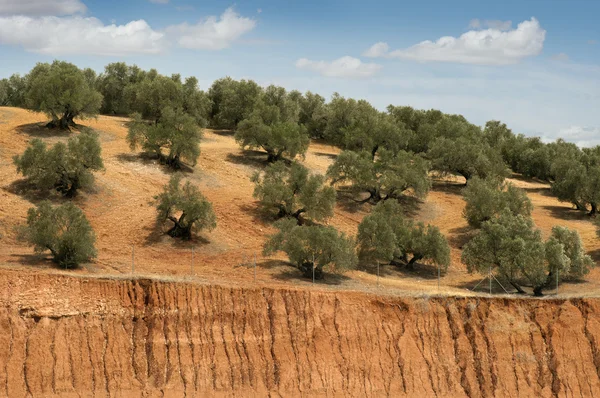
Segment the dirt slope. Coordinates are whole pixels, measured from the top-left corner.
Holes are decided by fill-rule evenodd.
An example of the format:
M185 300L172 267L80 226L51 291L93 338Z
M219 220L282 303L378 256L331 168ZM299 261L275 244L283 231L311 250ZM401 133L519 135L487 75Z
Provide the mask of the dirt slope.
M340 293L287 289L249 289L140 280L134 281L93 279L4 271L0 276L3 289L0 298L0 395L13 397L88 396L266 396L268 392L276 396L402 396L437 397L594 396L600 389L600 354L598 350L600 303L598 299L532 300L468 298L416 298L382 297L359 293Z

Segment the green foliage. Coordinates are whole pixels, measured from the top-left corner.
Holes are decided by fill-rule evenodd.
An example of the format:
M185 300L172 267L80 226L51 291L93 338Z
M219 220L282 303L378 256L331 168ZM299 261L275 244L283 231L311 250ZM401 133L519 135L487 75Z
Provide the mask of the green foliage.
M55 60L52 64L38 63L27 76L28 86L26 94L26 104L29 109L46 113L52 120L48 126L64 128L74 125L74 118L94 117L98 114L102 101L102 95L98 92L90 81L90 76L73 64Z
M548 241L562 245L565 254L569 260L565 265L569 267L562 267L560 275L561 277L568 276L575 278L580 278L589 273L590 269L595 266L594 262L590 256L586 254L584 247L578 232L565 227L557 226L553 227L551 236ZM550 273L555 273L556 267L550 267Z
M287 101L277 104L273 100L265 101L260 100L248 118L239 123L235 138L242 148L262 149L268 153L268 162L277 161L284 157L294 158L298 155L304 155L307 150L310 141L305 127L297 123L297 117L291 109Z
M148 123L142 120L139 114L135 115L128 131L127 140L132 151L140 145L143 151L155 154L159 159L175 169L181 168L183 159L195 166L200 153L200 143L202 136L202 132L193 117L180 110L174 110L166 107L161 113L160 121L156 123Z
M437 139L432 143L431 148L428 153L428 157L432 160L432 168L443 173L457 173L463 176L467 181L476 176L482 178L495 178L501 181L508 175L508 171L499 153L480 140L466 136L462 136L455 139L451 139L442 137Z
M276 210L278 217L295 217L301 224L307 219L314 221L322 221L333 216L336 197L336 192L332 187L324 186L324 177L320 175L310 175L306 167L294 162L289 168L281 161L269 165L263 173L258 172L253 175L252 180L255 184L254 195L260 202L261 207L268 211Z
M42 190L54 189L68 197L73 197L80 188L90 188L93 184L94 178L92 172L103 169L103 164L101 156L101 149L97 134L92 132L85 132L69 139L67 144L60 142L49 149L41 139L34 139L22 155L13 157L18 173L22 173L33 185Z
M520 292L524 292L518 283L521 278L526 278L534 287L543 286L546 282L546 268L544 263L545 253L545 247L539 230L533 228L533 222L528 218L521 215L514 216L507 209L497 217L483 224L481 230L463 249L462 260L467 266L470 273L476 271L486 275L490 268L495 272L503 277Z
M411 132L403 128L388 115L378 111L365 101L358 101L350 122L347 126L341 129L344 135L343 140L343 148L359 152L364 151L369 151L373 158L381 147L396 153L401 150L406 150L411 136Z
M0 79L0 106L25 107L25 96L27 88L27 79L17 74L13 74L10 78Z
M132 104L131 110L137 113L141 114L142 118L158 122L164 117L163 112L169 109L174 109L181 110L183 107L183 88L180 82L178 83L169 77L158 75L152 79L146 78L134 86L135 94L135 100Z
M398 198L409 189L418 197L425 196L430 187L430 182L428 177L429 163L421 157L405 151L400 151L396 154L390 151L383 149L377 152L374 159L369 151L360 153L349 151L342 152L328 170L326 175L335 183L346 182L351 184L351 188L355 193L367 192L370 196L363 202L370 201L376 202L393 198Z
M172 224L171 228L166 232L169 236L186 239L191 239L192 235L192 229L201 230L206 229L210 231L216 228L216 217L213 211L211 203L201 194L197 187L187 181L182 187L181 183L182 175L176 174L170 178L169 184L165 185L162 193L154 197L157 210L157 221L160 226L168 222Z
M326 118L327 122L323 135L324 139L329 143L333 145L343 146L345 141L345 130L352 122L357 106L357 101L353 99L347 99L341 96L337 93L334 93L331 100L327 105L327 114Z
M522 215L529 218L533 207L525 191L516 187L512 184L499 184L494 180L483 180L476 177L470 181L468 186L463 190L463 194L466 204L463 215L471 226L476 228L480 228L482 223L488 221L500 213L507 208L513 215Z
M35 208L28 209L27 225L22 232L22 237L30 244L34 246L34 250L39 254L50 250L54 262L66 268L74 267L82 263L89 261L97 255L94 245L95 237L93 230L82 211L70 202L60 206L54 207L48 201L44 201Z
M358 236L359 254L362 259L368 261L391 262L397 264L405 264L409 269L413 269L417 261L426 260L446 271L450 263L450 248L445 238L437 227L420 223L414 223L403 216L401 207L396 201L385 201L375 206L371 214L365 217L358 227Z
M506 279L519 293L524 293L519 281L524 280L533 288L534 295L541 295L544 288L548 286L557 279L557 271L560 277L570 276L578 278L586 274L593 265L593 261L585 252L580 238L577 232L563 227L554 227L551 236L547 241L543 242L540 230L535 228L531 219L520 215L514 215L506 208L499 216L483 223L481 231L465 246L462 256L463 262L467 265L469 272L476 271L486 275L489 269Z
M313 225L309 226L298 226L294 219L281 219L275 225L279 231L271 236L264 246L263 254L267 256L279 251L285 252L292 263L303 272L306 277L312 277L314 267L315 278L322 279L325 268L328 272L341 273L356 267L357 261L354 240L339 232L335 228L328 226Z
M310 137L320 139L324 138L324 132L327 125L327 107L325 103L325 98L317 94L314 94L309 91L299 99L300 106L299 119L299 123L305 126Z
M213 127L227 129L236 129L241 121L249 118L259 100L262 90L254 81L248 80L235 81L229 77L226 77L215 81L209 90L208 95L212 103L211 118Z

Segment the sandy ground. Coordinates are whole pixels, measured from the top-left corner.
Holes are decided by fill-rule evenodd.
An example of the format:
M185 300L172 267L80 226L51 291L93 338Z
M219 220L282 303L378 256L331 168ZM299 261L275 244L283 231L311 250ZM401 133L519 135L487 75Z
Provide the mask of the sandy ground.
M83 209L96 231L98 255L97 261L71 273L102 275L108 274L125 275L132 272L132 254L135 259L135 273L180 278L193 276L204 281L242 285L255 283L266 285L310 286L310 282L301 279L298 272L283 261L284 257L265 258L261 255L262 245L272 228L257 210L256 202L252 197L253 185L249 179L252 173L265 166L263 155L253 152L245 153L239 149L230 133L206 130L202 144L202 153L197 166L185 176L193 181L213 204L218 220L218 229L200 235L191 242L179 242L160 234L155 227L155 210L150 202L168 180L171 171L154 161L141 158L138 153L130 151L125 140L127 131L124 118L102 116L81 122L99 133L102 145L105 170L96 174L96 183L93 192L81 193L74 202ZM32 192L23 189L21 176L17 175L11 157L24 151L29 140L39 137L50 143L68 139L69 134L50 131L38 125L47 119L42 115L15 108L0 108L0 267L15 269L37 269L44 272L58 272L46 256L34 255L32 249L16 239L15 227L25 221L27 209L43 198ZM481 275L469 275L460 260L461 248L472 233L461 215L464 203L460 195L463 180L435 180L433 188L424 201L407 205L407 211L415 218L438 226L447 237L452 247L452 263L439 288L435 268L425 266L417 273L408 273L389 266L380 267L379 289L390 293L409 292L465 294L481 279ZM513 183L526 190L534 206L533 219L546 236L554 225L564 225L578 230L588 251L597 263L600 258L600 241L589 218L551 196L548 185L528 180L512 179ZM378 289L376 271L364 266L341 277L330 277L321 283L328 288L372 291ZM359 222L369 212L370 204L357 208L341 197L330 224L350 234L355 234ZM323 174L338 152L337 148L313 142L303 163L312 170ZM587 277L585 282L567 283L561 286L561 293L572 295L594 295L600 291L600 270L595 269ZM250 265L256 255L256 272ZM52 196L54 203L61 203L63 199ZM192 268L192 246L195 250Z

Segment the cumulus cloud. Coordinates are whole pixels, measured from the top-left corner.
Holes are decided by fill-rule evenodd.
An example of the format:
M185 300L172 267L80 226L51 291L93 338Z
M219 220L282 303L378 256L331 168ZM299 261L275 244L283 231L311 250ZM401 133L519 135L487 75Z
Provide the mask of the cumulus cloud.
M512 25L512 21L508 20L509 21L493 20L486 20L472 19L469 24L469 28L478 29L485 27L492 29L498 29L496 30L506 31L511 29Z
M385 56L388 52L389 50L389 46L387 43L383 42L378 42L370 47L367 51L365 51L362 55L366 57L381 57Z
M482 30L472 30L465 33L458 38L449 36L442 37L435 42L427 40L405 49L401 49L389 52L379 51L387 47L387 43L378 43L369 49L368 54L376 46L372 56L406 59L424 62L447 62L482 65L507 65L517 63L524 58L538 55L542 50L546 32L534 17L530 20L521 22L516 29L505 31L496 27Z
M53 55L76 54L85 54L113 56L135 54L155 54L161 52L165 47L164 34L153 30L144 20L133 21L123 25L105 25L99 20L95 18L73 17L49 17L33 18L25 16L14 16L10 17L0 17L0 44L17 45L24 47L27 51Z
M352 78L364 78L372 76L378 72L383 66L373 63L364 63L359 59L347 56L345 56L331 62L323 61L313 61L305 58L299 59L296 63L296 67L300 69L304 69L316 72L327 77Z
M557 135L569 142L573 142L582 147L592 147L600 144L600 127L580 126L572 126L562 130Z
M14 15L37 16L52 16L71 15L85 12L87 8L80 0L0 0L0 15Z
M179 46L190 49L202 49L215 50L227 48L235 41L245 34L253 30L256 25L256 21L252 19L240 16L232 8L228 8L218 19L212 16L204 20L192 25L185 23L178 25L168 27L166 31L170 36L174 37Z
M569 61L569 56L565 53L559 53L558 54L554 54L551 58L556 61L560 61L564 62Z

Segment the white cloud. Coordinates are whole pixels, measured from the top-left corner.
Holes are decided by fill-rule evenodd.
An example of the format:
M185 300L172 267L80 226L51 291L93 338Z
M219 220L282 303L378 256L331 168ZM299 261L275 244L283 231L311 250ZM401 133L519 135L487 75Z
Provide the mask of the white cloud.
M507 31L496 28L491 28L483 30L471 30L457 38L449 36L442 37L434 42L427 40L403 50L397 50L385 53L376 53L380 57L398 58L426 62L447 62L484 65L505 65L517 63L524 58L540 54L542 50L546 32L534 17L530 20L521 22L516 29ZM384 43L378 43L379 49L383 48Z
M512 25L512 21L508 20L509 21L493 20L486 20L472 19L469 24L469 28L478 29L485 27L492 29L496 29L502 31L506 31L511 29Z
M168 27L166 31L169 35L174 37L179 46L190 49L202 49L215 50L227 48L235 41L245 34L252 30L256 25L256 21L250 18L242 17L231 8L228 8L219 19L213 16L209 17L205 20L193 25L185 23Z
M558 136L566 140L567 141L576 143L579 147L592 147L600 144L600 127L578 126L573 126L559 131Z
M71 17L48 17L34 18L23 16L0 17L0 44L17 45L24 47L27 51L53 55L76 54L106 55L110 56L136 54L155 54L161 52L165 47L164 34L153 30L144 20L133 21L123 25L105 25L99 20L95 18Z
M389 49L389 45L387 43L383 42L378 42L370 47L367 51L365 51L362 55L366 57L380 57L384 56L388 53Z
M565 53L559 53L558 54L554 54L551 58L556 61L559 61L564 62L569 61L569 56Z
M80 0L0 0L0 15L16 15L39 16L50 16L71 15L85 12L87 8Z
M378 72L383 66L373 63L362 63L359 59L347 56L346 56L330 62L324 61L312 61L305 58L299 59L296 63L296 68L309 70L320 73L322 75L328 77L353 78L364 78L372 76Z

